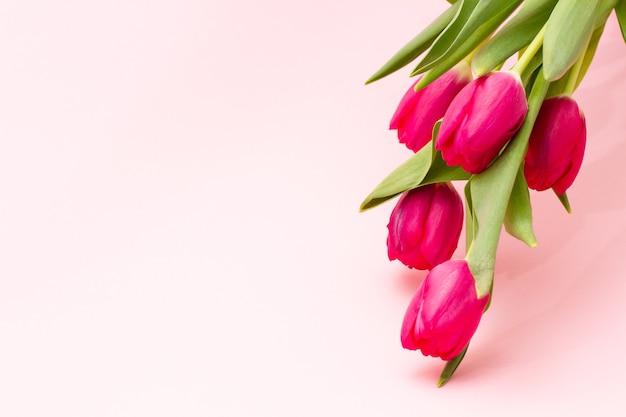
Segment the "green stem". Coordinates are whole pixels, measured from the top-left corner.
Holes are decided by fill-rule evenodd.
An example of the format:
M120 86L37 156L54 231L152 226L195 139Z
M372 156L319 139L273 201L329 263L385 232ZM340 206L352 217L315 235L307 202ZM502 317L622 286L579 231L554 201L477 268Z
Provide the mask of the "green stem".
M578 79L581 69L583 65L585 56L586 55L587 45L582 52L569 73L566 85L564 89L564 94L571 96L575 90L578 84Z
M537 34L533 40L528 46L522 55L518 60L516 64L510 70L516 72L521 75L532 59L542 46L546 29L546 25L545 24Z
M477 232L474 237L474 241L467 253L465 258L476 281L477 297L481 298L487 295L492 288L496 253L501 230L512 189L521 164L524 158L532 128L548 88L549 83L545 79L541 70L537 76L528 100L529 109L524 122L521 128L498 159L486 170L479 174L474 175L469 182L473 213L477 226Z
M463 57L463 61L468 62L466 63L470 65L471 68L471 62L473 58L477 53L491 38L491 36L487 36L485 39L464 58Z

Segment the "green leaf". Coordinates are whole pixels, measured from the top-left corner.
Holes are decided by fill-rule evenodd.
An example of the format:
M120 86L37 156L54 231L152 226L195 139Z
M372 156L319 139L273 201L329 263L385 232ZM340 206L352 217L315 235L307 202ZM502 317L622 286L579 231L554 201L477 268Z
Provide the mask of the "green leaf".
M493 16L465 38L461 43L438 61L435 67L429 70L419 81L416 86L416 89L421 89L435 80L467 56L495 31L506 18L512 13L516 6L516 3L510 3L508 8L497 9L498 13ZM415 71L410 75L415 75L420 71Z
M523 4L518 12L477 52L472 61L472 70L479 76L489 73L502 64L511 56L531 42L544 25L558 0L526 0Z
M587 46L581 67L577 75L577 80L575 88L581 83L588 69L592 62L606 24L603 24L595 29ZM547 97L552 97L561 95L565 90L574 67L571 67L565 75L555 82L552 82L548 91Z
M364 211L374 207L388 200L405 191L418 187L428 172L433 160L432 156L433 150L432 141L388 175L365 199L361 204L360 211Z
M464 189L465 200L466 204L465 216L466 224L466 248L470 248L474 241L478 230L478 226L476 217L474 212L471 195L471 178L467 183Z
M443 159L440 152L436 152L430 168L427 174L419 185L426 185L436 183L453 181L458 180L466 180L470 178L471 174L464 170L459 166L448 166Z
M471 200L478 225L478 231L466 257L471 271L476 281L477 292L479 299L487 295L492 287L496 253L500 234L510 196L520 167L525 155L531 131L549 85L541 71L536 78L535 83L528 100L529 109L521 128L511 141L498 159L486 170L479 174L473 176L470 185Z
M449 49L455 49L461 45L469 35L473 33L486 22L499 16L504 16L501 21L503 21L521 4L523 0L480 0L467 23L463 26L462 30Z
M525 243L531 247L536 246L537 242L533 231L532 222L532 211L528 187L521 167L516 177L511 193L505 215L504 222L505 229L509 234Z
M588 69L592 62L600 40L604 30L606 22L606 19L601 25L594 30L588 44L587 49L584 56L582 66L579 72L578 76L577 87L582 81L582 80L586 74Z
M450 167L446 165L441 156L440 152L436 152L434 148L434 137L435 139L442 121L438 121L433 128L433 140L418 152L397 168L382 181L365 199L361 204L360 211L364 211L374 207L394 197L403 192L417 187L434 183L468 179L471 175L458 166Z
M446 384L453 375L463 359L467 351L469 344L468 344L459 355L447 362L442 372L438 381L438 387L441 387Z
M458 36L470 17L474 9L480 0L463 0L459 2L460 8L458 12L452 21L442 33L437 37L428 53L420 62L411 75L414 75L423 72L432 67L435 62L442 58L449 49Z
M556 191L555 193L562 204L566 211L571 214L571 208L570 203L568 197L566 193L560 194L556 194Z
M615 12L619 23L620 29L624 40L626 43L626 0L619 0L615 8Z
M523 84L525 88L527 96L529 95L531 90L534 83L534 80L543 62L542 54L537 52L533 57L528 64L520 76Z
M594 29L604 24L608 18L612 10L617 6L618 0L600 0L596 9L596 19L594 23Z
M546 24L546 30L543 47L544 67L544 73L547 81L555 81L562 77L575 62L579 56L585 49L593 31L596 17L596 9L600 0L559 0Z
M440 49L436 49L440 40L438 39L431 50L418 66L413 74L420 73L432 68L441 60L455 52L460 48L466 48L468 54L479 44L483 41L515 10L522 0L479 0L477 4L468 1L468 5L463 5L459 14L459 18L450 26L451 31L446 30L441 37L442 44ZM482 25L496 18L497 24L489 32L484 34L482 39L473 47L467 48L466 44L468 38L478 30ZM447 44L447 49L441 52ZM445 38L444 35L450 35Z
M365 84L369 84L382 78L402 68L411 62L428 49L436 38L447 26L456 14L460 6L460 2L450 7L410 41L402 48L386 63L375 73L367 80Z

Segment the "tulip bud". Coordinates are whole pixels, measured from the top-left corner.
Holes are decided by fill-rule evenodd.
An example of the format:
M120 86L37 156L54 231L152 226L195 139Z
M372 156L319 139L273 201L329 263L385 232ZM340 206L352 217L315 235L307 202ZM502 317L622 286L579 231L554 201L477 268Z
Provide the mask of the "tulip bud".
M390 129L397 129L398 139L410 149L416 152L432 139L432 131L435 123L442 118L449 105L458 92L472 80L469 64L462 62L441 76L435 81L419 91L413 90L419 79L414 83L404 95L390 122Z
M511 137L520 129L528 110L524 87L518 74L513 72L495 72L479 78L464 87L454 99L445 113L435 144L436 149L442 151L442 157L449 166L460 165L465 171L476 174L482 172L491 163Z
M575 100L566 96L548 98L544 101L536 119L529 141L529 148L525 159L524 172L527 183L530 188L540 191L552 188L559 195L563 194L572 184L581 167L586 141L586 124L584 116Z
M420 349L423 355L427 356L440 357L444 360L450 360L458 355L466 347L477 328L490 295L478 299L476 290L475 281L465 260L450 260L439 265L432 269L422 283L411 301L404 317L401 333L401 341L404 348L412 350Z
M390 260L398 259L404 264L411 268L424 269L431 269L437 264L450 259L457 246L463 222L463 203L458 193L450 183L438 183L428 185L411 190L403 194L392 212L388 226L388 236L387 240L388 256Z

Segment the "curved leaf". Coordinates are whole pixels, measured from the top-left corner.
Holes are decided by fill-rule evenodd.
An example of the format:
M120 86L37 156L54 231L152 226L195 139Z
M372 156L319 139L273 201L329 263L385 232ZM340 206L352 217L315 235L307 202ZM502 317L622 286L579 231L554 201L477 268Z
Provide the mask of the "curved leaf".
M585 49L593 31L597 7L600 0L559 0L546 24L546 30L543 47L544 67L545 78L549 81L555 81L562 77Z
M624 40L626 43L626 0L619 0L615 8L615 12L619 23L620 29Z
M530 43L545 24L558 0L526 0L523 4L518 12L477 52L472 61L472 68L478 77L493 70L503 63L511 56Z
M442 121L438 121L433 128L433 140L418 152L397 168L382 181L365 199L361 204L360 211L364 211L374 207L394 197L403 192L417 187L434 183L468 179L471 175L458 166L450 167L446 165L441 156L440 152L435 151L434 146L434 138L436 138L441 122Z
M520 169L515 180L506 211L504 221L505 230L512 236L527 244L528 246L533 247L537 245L536 238L533 231L532 222L532 211L528 187L522 169Z
M364 83L367 84L374 82L404 67L415 59L431 46L433 42L452 20L459 9L460 3L456 3L450 7L410 41L395 54L375 73Z
M421 89L435 80L444 73L450 69L468 55L496 30L500 25L514 10L516 6L513 2L508 8L498 9L498 13L494 15L468 36L460 45L436 63L437 64L422 77L416 86L416 89ZM410 75L415 75L420 72L417 69Z
M390 199L403 192L418 187L428 172L433 160L433 146L431 141L426 146L389 174L365 199L360 206L360 212L374 207Z
M528 100L529 110L521 128L498 159L486 170L479 174L473 176L470 182L470 190L473 208L478 224L478 230L466 257L471 271L476 281L477 293L479 298L487 295L492 287L496 253L501 230L512 189L527 148L529 137L534 123L548 88L548 84L540 70Z
M414 75L425 71L432 67L436 61L440 60L449 51L451 46L456 39L463 28L467 23L477 5L480 0L464 0L459 2L460 8L450 25L437 37L428 53L419 63L411 75Z

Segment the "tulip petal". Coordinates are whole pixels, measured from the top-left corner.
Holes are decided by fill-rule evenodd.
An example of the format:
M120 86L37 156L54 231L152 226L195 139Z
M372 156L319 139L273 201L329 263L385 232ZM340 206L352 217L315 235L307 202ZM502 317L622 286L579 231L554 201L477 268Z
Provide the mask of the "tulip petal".
M465 260L454 260L445 262L435 267L426 277L408 307L403 323L401 338L403 346L410 349L419 349L425 355L439 357L445 360L449 360L457 355L467 346L479 323L488 298L477 299L475 281Z

